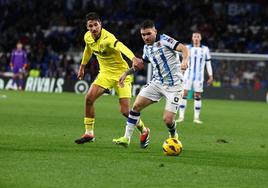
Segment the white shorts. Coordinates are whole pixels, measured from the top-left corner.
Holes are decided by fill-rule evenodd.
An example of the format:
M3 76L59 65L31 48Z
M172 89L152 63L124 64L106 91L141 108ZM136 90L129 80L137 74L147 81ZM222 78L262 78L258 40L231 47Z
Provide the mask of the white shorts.
M184 80L184 88L182 89L186 90L190 90L193 89L194 92L203 92L203 81L199 81L187 80L188 79Z
M154 82L150 82L150 83L144 86L138 95L146 98L156 102L161 101L159 100L163 97L165 97L166 101L165 110L168 111L175 113L177 113L178 108L179 106L179 102L181 99L183 94L183 90L182 85L170 86L164 86L160 84L158 84Z

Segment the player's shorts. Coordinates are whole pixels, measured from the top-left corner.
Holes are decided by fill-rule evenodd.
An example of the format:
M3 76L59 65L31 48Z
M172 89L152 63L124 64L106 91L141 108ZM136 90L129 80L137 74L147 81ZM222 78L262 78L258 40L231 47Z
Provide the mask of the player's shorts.
M170 86L164 86L160 84L158 84L154 82L150 82L150 83L144 86L138 95L146 98L156 102L160 101L163 96L166 99L165 110L170 112L177 113L178 108L179 106L179 102L181 99L183 94L183 90L182 85Z
M189 90L193 89L194 92L203 92L203 81L195 81L186 79L185 81L184 79L184 84L183 89L185 90Z
M22 73L23 72L23 68L15 67L13 67L13 73L15 74Z
M118 85L119 75L118 78L115 77L107 74L99 73L97 77L93 83L94 84L100 86L105 89L112 90L110 89L114 88L116 93L118 94L119 98L131 98L131 90L132 86L131 82L132 80L130 76L127 77L124 82L124 87L121 87Z

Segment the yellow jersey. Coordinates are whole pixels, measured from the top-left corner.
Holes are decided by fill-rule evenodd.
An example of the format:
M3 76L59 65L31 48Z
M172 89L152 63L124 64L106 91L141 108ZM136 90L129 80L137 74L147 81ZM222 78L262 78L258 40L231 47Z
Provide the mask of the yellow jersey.
M85 43L85 47L83 55L82 64L87 64L92 54L96 55L100 68L100 73L111 75L111 77L118 77L122 75L122 73L126 71L129 67L127 63L123 58L121 52L125 55L131 60L135 57L132 51L127 48L124 44L117 40L115 36L114 35L103 28L102 27L100 36L101 37L96 40L94 40L94 39L89 31L85 33L84 38Z

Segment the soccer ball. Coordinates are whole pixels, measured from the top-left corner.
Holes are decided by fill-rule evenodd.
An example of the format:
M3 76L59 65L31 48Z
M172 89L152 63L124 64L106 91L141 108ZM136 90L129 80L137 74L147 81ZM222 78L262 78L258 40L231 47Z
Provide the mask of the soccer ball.
M178 139L172 138L168 138L168 139L164 141L163 146L162 146L164 154L168 156L178 156L182 151L182 144Z

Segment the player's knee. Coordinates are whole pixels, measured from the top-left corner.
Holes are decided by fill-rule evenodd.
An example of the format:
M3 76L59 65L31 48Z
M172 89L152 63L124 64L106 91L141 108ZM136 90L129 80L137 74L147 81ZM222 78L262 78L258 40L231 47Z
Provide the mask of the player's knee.
M194 97L195 100L201 100L201 94L195 94Z
M85 101L87 105L93 105L95 100L93 96L91 95L86 95L85 97Z
M173 122L173 118L174 120L173 116L169 115L165 115L163 118L163 122L164 121L166 125L171 125Z

